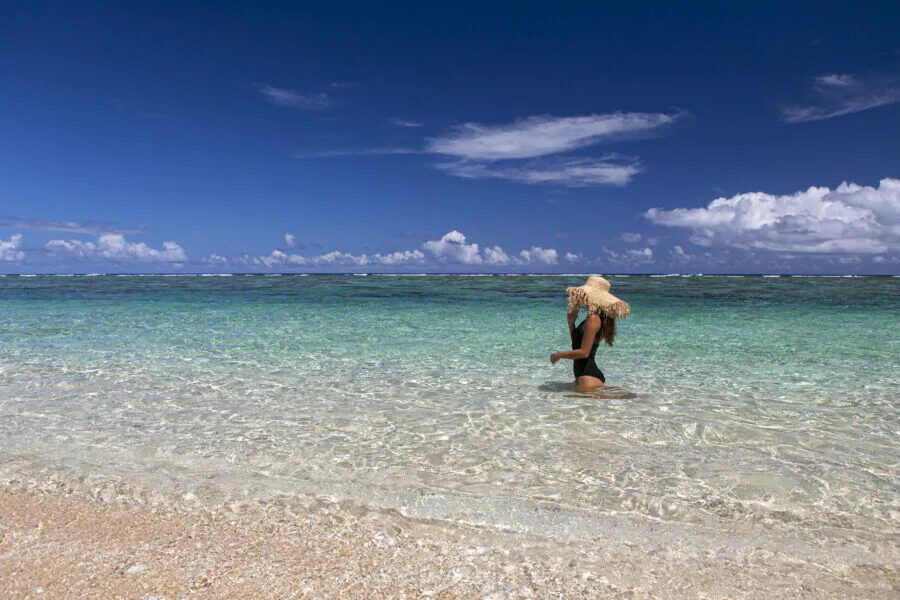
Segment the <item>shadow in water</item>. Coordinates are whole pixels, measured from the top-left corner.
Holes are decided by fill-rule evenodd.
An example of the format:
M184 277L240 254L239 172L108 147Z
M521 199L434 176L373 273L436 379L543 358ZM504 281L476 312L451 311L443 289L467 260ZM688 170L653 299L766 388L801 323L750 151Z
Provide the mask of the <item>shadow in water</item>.
M570 381L553 381L546 382L538 386L539 391L558 393L571 392L570 396L585 397L590 397L600 399L630 399L646 396L640 395L620 387L614 386L605 386L602 388L590 390L581 390L577 389L575 383Z

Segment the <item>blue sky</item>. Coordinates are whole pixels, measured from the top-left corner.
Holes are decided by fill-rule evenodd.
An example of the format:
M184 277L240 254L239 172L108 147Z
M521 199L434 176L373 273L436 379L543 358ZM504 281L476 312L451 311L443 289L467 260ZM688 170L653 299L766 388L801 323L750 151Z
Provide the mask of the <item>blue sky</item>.
M4 3L0 9L0 272L406 271L899 273L900 263L900 5L891 2L701 3L685 6L579 3L401 3L380 4L87 2L83 3Z

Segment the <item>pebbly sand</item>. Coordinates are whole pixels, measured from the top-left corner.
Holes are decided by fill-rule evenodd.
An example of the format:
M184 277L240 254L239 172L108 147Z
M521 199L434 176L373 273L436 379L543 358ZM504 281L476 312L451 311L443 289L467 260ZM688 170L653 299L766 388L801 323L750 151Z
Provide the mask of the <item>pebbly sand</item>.
M39 491L9 482L0 487L0 598L314 598L558 598L897 598L898 571L876 564L856 564L837 570L762 551L739 560L713 555L673 558L610 542L604 563L586 564L548 554L525 553L510 538L436 523L417 523L414 528L403 528L403 518L357 511L314 508L299 513L295 506L232 505L215 509L160 508L86 497L63 489Z

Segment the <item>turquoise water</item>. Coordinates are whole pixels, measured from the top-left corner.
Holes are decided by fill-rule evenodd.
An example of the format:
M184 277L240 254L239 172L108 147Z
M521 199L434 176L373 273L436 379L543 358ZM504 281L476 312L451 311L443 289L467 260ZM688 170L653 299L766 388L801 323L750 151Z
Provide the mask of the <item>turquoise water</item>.
M613 291L632 305L632 317L620 324L618 343L597 353L609 384L635 392L635 399L596 399L571 392L571 362L549 365L549 353L567 346L564 289L583 277L474 276L238 276L226 277L0 277L0 469L48 473L154 485L170 494L216 500L289 494L450 522L536 535L562 543L583 543L625 517L636 525L626 535L668 530L701 549L724 531L762 545L791 537L812 551L824 538L860 552L896 552L896 544L871 545L897 532L900 518L900 416L900 278L612 277Z

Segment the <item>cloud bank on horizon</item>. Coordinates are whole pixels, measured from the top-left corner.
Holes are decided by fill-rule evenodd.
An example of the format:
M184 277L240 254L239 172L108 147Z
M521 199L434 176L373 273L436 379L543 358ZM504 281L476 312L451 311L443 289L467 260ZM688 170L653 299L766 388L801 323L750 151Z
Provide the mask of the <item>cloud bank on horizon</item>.
M37 249L25 249L21 233L0 241L0 263L26 265L33 256L57 262L43 263L63 267L103 263L120 266L155 264L179 269L192 266L239 271L303 270L418 269L552 270L560 265L648 270L652 267L685 267L698 264L721 268L736 257L728 251L739 251L747 259L786 258L799 254L817 256L843 266L861 264L863 256L873 264L900 264L900 179L884 178L876 187L844 182L835 188L815 187L782 196L755 191L714 199L705 206L694 208L648 209L643 216L655 225L666 228L680 228L690 231L689 243L696 245L700 251L687 251L682 244L673 244L661 254L650 246L659 246L661 238L632 232L610 233L607 240L648 246L615 250L598 240L593 259L589 254L534 245L511 253L499 245L481 245L455 229L437 238L424 240L417 248L368 253L335 250L314 254L295 252L307 248L292 232L283 234L285 249L275 248L269 254L256 256L212 253L198 260L190 260L184 248L175 241L164 241L161 248L126 240L123 234L102 233L95 241L53 238ZM75 222L66 222L69 231L88 231Z

